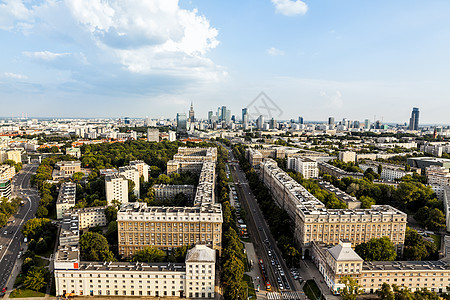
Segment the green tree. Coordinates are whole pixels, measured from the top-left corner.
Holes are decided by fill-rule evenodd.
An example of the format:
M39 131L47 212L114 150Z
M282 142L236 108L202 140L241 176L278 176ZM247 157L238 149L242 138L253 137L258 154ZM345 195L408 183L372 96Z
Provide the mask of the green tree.
M389 284L385 283L383 283L381 289L377 290L377 294L381 300L395 300L395 296Z
M361 203L361 208L366 209L370 209L372 205L375 205L376 203L374 199L368 196L361 196L359 199L359 200Z
M390 261L395 260L396 256L396 252L395 247L388 237L383 237L379 238L374 238L369 241L365 243L360 244L355 247L355 251L366 261Z
M85 174L82 172L77 172L72 175L72 179L77 182L81 181L81 180L84 176Z
M36 291L41 291L48 283L49 278L49 274L48 270L47 270L42 267L32 267L28 272L24 279L23 285L27 288Z
M91 261L110 261L115 259L112 253L109 249L108 242L106 238L102 235L98 233L92 232L85 232L80 238L79 243L81 252L81 256L86 260Z
M105 216L108 223L117 220L117 215L118 209L114 206L108 206L105 210Z
M416 230L410 229L408 226L406 229L403 256L404 260L410 260L419 261L427 259L431 259L436 257L437 248L434 242L426 241Z
M36 239L36 237L41 237L45 231L47 231L52 225L50 219L44 218L35 218L27 221L24 225L22 229L22 234L29 239L33 239L32 238Z
M132 261L147 262L163 262L166 256L165 252L155 247L149 246L144 248L144 250L136 251L133 256Z
M356 279L353 278L349 276L345 276L340 278L339 282L345 285L341 292L341 297L342 295L343 300L355 300L357 296L361 292L360 287L357 283Z

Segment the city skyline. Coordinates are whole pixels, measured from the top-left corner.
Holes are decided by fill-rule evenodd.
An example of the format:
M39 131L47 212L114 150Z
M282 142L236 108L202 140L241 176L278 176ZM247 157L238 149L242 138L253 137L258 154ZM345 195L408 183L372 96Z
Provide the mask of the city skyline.
M421 124L448 124L446 113L450 108L450 90L445 80L449 78L450 62L445 56L450 45L449 2L436 1L425 6L419 1L406 1L367 3L355 1L312 3L308 1L274 0L236 2L198 1L154 1L150 3L134 1L102 3L94 1L68 2L46 1L0 1L0 37L4 43L0 74L1 117L20 116L23 111L30 117L154 117L174 118L177 112L188 113L189 103L193 100L197 117L206 118L208 111L225 104L239 119L242 110L263 90L284 111L279 120L303 116L305 121L349 118L353 120L383 119L385 123L408 123L412 106L421 108ZM132 22L145 14L155 22Z

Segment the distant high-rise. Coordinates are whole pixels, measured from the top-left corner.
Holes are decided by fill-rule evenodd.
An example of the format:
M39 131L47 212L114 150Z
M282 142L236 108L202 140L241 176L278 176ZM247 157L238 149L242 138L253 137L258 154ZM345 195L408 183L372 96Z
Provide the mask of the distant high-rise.
M218 119L222 122L225 121L226 121L227 114L227 110L226 106L222 106L221 109L221 118Z
M298 121L299 124L304 124L304 120L302 116L299 116Z
M189 112L189 122L194 123L195 118L194 115L193 103L191 101L191 104Z
M213 111L208 111L208 122L211 123L212 121L213 115Z
M177 134L180 135L186 135L187 131L187 121L186 114L184 113L177 113Z
M335 118L333 117L329 117L328 120L328 125L335 125Z
M260 115L256 121L257 128L259 129L263 129L264 123L265 123L264 116L262 115Z
M409 129L410 130L418 130L419 124L419 108L413 107L413 108L410 120Z
M225 117L223 121L227 122L226 123L226 124L230 124L231 122L231 110L229 110L227 109L225 113Z
M269 128L272 129L277 129L278 127L277 121L273 118L272 118L269 123Z
M242 121L244 121L244 115L248 113L248 109L247 108L243 108L242 111Z
M369 119L365 119L364 125L365 129L370 129L371 124Z

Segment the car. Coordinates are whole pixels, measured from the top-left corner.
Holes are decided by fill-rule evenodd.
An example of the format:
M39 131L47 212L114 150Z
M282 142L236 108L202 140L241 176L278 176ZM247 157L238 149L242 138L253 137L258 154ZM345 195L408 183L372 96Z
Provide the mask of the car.
M4 293L8 290L7 289L5 286L2 290L2 293Z
M5 230L4 235L7 235L8 233L8 231L6 231Z
M2 250L3 246L4 245L0 245L0 250Z

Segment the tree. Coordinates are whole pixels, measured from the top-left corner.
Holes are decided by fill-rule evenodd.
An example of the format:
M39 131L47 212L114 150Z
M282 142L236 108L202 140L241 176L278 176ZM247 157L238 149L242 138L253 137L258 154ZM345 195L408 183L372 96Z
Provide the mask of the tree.
M405 236L405 241L404 245L403 258L407 260L413 260L417 261L424 260L428 258L433 258L436 256L437 248L435 243L426 240L415 230L411 229L407 226Z
M383 169L382 164L378 164L377 171L378 174L381 175Z
M72 179L77 182L78 182L83 178L85 174L82 172L77 172L72 175Z
M374 199L368 196L361 196L359 199L359 200L361 203L361 208L366 209L370 209L372 205L375 205L376 203Z
M381 300L395 300L395 296L389 284L385 283L383 283L381 289L377 290L377 294Z
M108 206L105 210L105 216L108 223L117 220L117 213L118 209L116 207L112 206Z
M155 247L149 246L142 250L135 252L133 256L132 261L147 262L162 262L166 256L165 252Z
M349 276L344 276L338 281L346 286L341 290L341 295L343 299L344 300L355 300L357 295L360 294L360 287L357 283L356 279L353 278Z
M41 254L48 250L48 246L46 240L42 238L40 238L37 243L36 246L35 250L37 254Z
M355 250L359 256L366 261L390 261L395 260L396 256L396 252L395 247L388 237L382 237L380 238L373 238L368 242L360 244L355 247Z
M80 238L79 243L81 251L81 255L85 260L92 261L109 261L114 260L113 255L109 249L108 242L106 238L102 235L98 233L92 232L85 232Z
M35 218L27 221L24 225L22 229L22 234L29 239L35 238L34 239L41 237L44 232L45 231L49 229L52 225L50 219L44 218Z
M47 270L42 267L32 267L28 272L24 279L24 283L23 283L26 288L36 291L40 291L41 290L46 286L48 282L49 276L48 270Z

